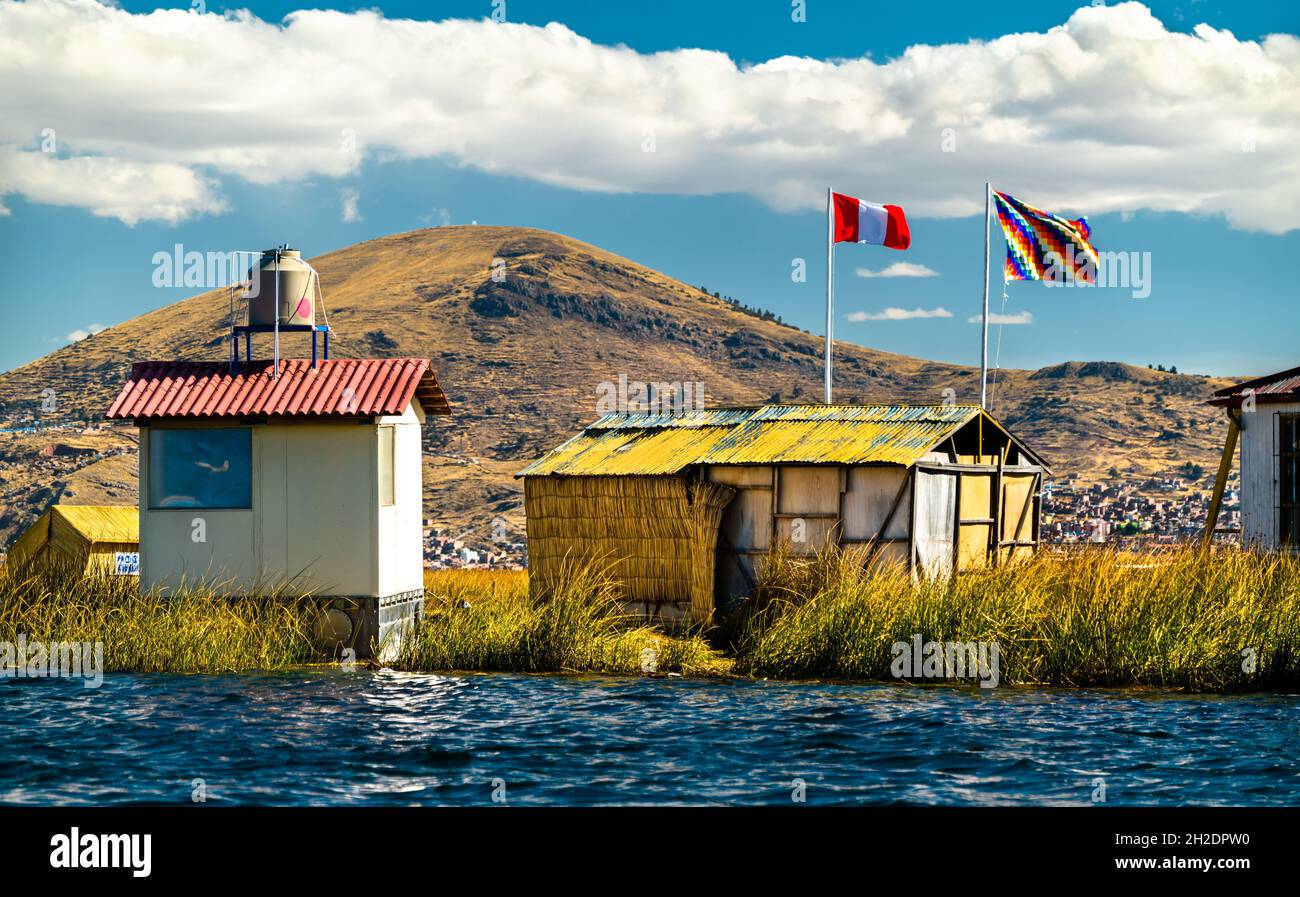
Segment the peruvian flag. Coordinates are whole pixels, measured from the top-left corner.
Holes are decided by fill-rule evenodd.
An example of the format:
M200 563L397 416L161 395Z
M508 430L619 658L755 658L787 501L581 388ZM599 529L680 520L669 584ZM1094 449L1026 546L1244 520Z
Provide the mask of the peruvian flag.
M902 207L895 205L885 205L869 202L845 195L832 192L834 212L833 242L853 242L880 245L895 249L906 250L910 244L910 232Z

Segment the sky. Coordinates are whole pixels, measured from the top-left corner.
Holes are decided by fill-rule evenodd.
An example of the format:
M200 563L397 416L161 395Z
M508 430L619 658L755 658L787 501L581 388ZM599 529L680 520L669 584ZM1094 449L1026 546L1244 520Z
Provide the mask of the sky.
M200 291L156 284L156 253L256 249L287 242L310 256L392 232L470 222L543 228L575 237L822 334L825 314L825 189L904 207L913 237L908 251L842 243L834 249L837 339L951 363L977 364L984 267L984 182L1050 212L1088 218L1098 250L1125 254L1135 265L1127 283L1087 289L1013 283L1002 287L1003 236L991 229L991 354L1001 367L1036 368L1068 360L1115 360L1225 376L1252 376L1300 364L1298 290L1285 262L1300 254L1300 5L1209 0L1113 4L937 2L905 5L769 0L745 2L569 3L526 0L319 5L98 3L93 0L0 0L0 370L16 367L78 338Z

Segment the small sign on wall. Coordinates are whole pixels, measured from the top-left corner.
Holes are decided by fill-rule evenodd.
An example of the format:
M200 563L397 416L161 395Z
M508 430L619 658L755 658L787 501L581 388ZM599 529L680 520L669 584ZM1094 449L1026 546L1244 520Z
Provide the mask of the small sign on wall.
M139 552L115 552L115 573L118 575L139 575Z

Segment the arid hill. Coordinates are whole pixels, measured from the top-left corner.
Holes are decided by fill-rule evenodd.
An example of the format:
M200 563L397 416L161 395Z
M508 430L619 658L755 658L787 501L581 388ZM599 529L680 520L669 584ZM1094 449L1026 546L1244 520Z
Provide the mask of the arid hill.
M484 539L495 516L522 532L521 491L511 474L596 415L602 382L703 382L709 405L820 399L822 339L580 241L534 229L469 226L431 228L369 241L311 259L321 275L329 321L336 330L333 355L426 355L453 403L453 417L433 420L426 432L426 515L471 538ZM1226 381L1164 373L1112 362L1071 362L1035 371L1000 371L992 411L1039 449L1060 475L1077 472L1085 482L1104 477L1112 467L1136 477L1194 462L1212 471L1223 433L1217 415L1201 402ZM10 421L28 414L45 423L99 420L134 359L227 357L228 294L223 289L166 306L72 344L0 376L0 409ZM25 453L39 450L42 436L12 437L0 446L3 487L0 537L6 541L53 500L133 502L132 444L126 433L82 437L122 448L126 454L50 472L24 463ZM978 371L840 343L838 350L836 398L843 401L941 402L949 389L959 402L978 399ZM285 354L307 354L304 336L285 335ZM40 412L41 393L53 388L57 411Z

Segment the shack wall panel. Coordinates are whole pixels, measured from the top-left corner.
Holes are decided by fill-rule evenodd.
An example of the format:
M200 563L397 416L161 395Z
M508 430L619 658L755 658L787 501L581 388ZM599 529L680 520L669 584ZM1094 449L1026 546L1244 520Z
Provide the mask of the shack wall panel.
M765 466L714 465L706 468L706 475L709 480L739 488L748 487L767 487L771 486L772 468Z
M966 520L989 518L993 516L992 502L993 474L963 473L961 480L961 519ZM980 569L987 565L992 524L967 524L961 526L959 535L958 570ZM974 463L972 457L968 463Z
M165 593L175 591L183 584L205 581L227 593L236 593L259 578L254 510L248 509L202 509L186 508L148 509L150 452L149 430L142 430L139 448L139 491L140 497L141 590L157 587ZM258 487L260 475L255 465L252 473L254 496ZM258 435L256 427L253 434L253 452L258 452ZM194 541L201 531L204 540Z
M1002 541L1028 541L1034 539L1033 516L1033 503L1035 494L1036 476L1032 473L1016 473L1013 468L1003 468L1003 507L1000 528ZM1032 555L1032 549L1024 546L1007 546L1000 550L999 563L1024 560Z
M1300 412L1300 403L1257 403L1255 412L1242 412L1242 427L1240 435L1240 472L1242 532L1243 542L1271 550L1278 548L1279 479L1277 450L1279 414Z
M781 468L778 489L778 512L788 514L816 514L821 513L838 514L839 506L841 468L834 466L817 466L797 467L787 466Z
M739 551L756 550L765 551L769 548L771 539L771 490L741 489L735 495L724 514L721 530L726 541L719 544L724 551L729 546Z
M853 467L848 471L847 488L843 502L843 537L847 540L871 539L876 537L887 516L900 488L908 476L908 470L901 467L864 467ZM888 528L883 534L883 538L906 538L910 517L910 490L906 490Z
M793 555L813 555L837 541L838 533L838 520L829 518L787 518L777 519L777 537L779 542L786 544Z

